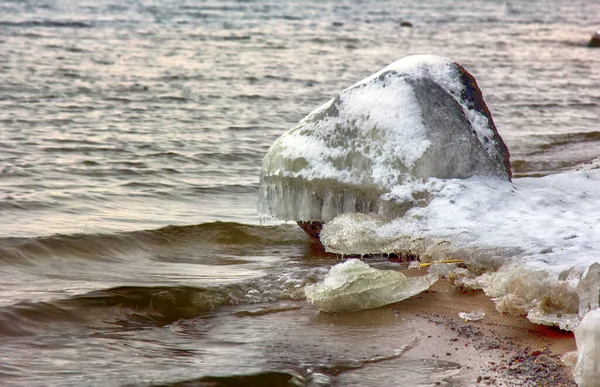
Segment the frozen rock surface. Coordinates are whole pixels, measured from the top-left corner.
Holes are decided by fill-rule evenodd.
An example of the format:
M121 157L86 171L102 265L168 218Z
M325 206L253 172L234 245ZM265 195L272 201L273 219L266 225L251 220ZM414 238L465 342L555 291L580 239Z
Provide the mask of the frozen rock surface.
M350 87L314 111L274 142L264 158L260 179L258 207L259 213L285 220L308 221L328 221L342 213L376 213L391 218L400 215L413 206L426 201L427 192L407 191L403 197L391 201L387 195L392 188L411 181L429 178L465 178L473 176L486 176L508 181L511 175L508 149L500 137L474 78L461 66L449 59L430 55L417 55L404 58Z
M320 311L333 313L354 312L359 310L376 308L401 301L425 291L438 279L438 275L432 275L410 278L397 271L391 270L378 270L357 259L349 259L343 263L333 266L322 283L306 286L305 291L308 300L318 305Z
M582 320L580 324L575 330L575 336L578 356L576 365L574 371L574 378L579 387L596 387L600 386L600 382L599 378L600 374L600 309L596 309L587 313Z

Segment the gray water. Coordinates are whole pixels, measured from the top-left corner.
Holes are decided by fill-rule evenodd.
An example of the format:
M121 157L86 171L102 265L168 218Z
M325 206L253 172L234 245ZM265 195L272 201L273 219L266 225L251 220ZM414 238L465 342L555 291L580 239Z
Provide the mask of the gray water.
M374 323L378 310L362 316L354 337L345 336L346 318L322 317L304 301L301 287L320 278L336 258L323 254L297 227L276 222L260 227L255 205L262 156L278 136L338 92L403 56L422 52L448 56L465 66L477 79L500 133L509 147L515 176L534 176L574 169L600 160L600 51L585 47L600 19L600 7L587 1L315 1L129 1L14 1L0 1L0 308L0 374L4 385L147 385L268 370L296 372L304 378L319 367L334 385L341 366L346 384L355 368L368 378L428 385L440 380L451 386L457 364L423 366L426 371L413 372L409 361L400 373L383 373L359 359L393 354L412 339L386 342L386 332L400 322ZM410 21L415 27L400 27L401 21ZM360 348L348 354L345 347Z

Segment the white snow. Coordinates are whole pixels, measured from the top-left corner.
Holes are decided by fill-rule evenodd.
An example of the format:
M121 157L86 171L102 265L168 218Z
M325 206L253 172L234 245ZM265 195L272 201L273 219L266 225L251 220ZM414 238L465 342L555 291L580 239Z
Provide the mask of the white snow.
M581 315L598 304L598 290L600 286L600 269L597 264L590 269L586 281L580 282L583 273L593 264L600 261L600 170L570 172L542 177L517 179L513 183L499 180L478 178L445 180L431 179L426 182L414 182L409 186L394 188L385 197L391 201L397 192L400 200L405 200L411 185L416 190L426 190L431 196L427 205L410 209L404 216L393 220L384 219L373 214L344 214L325 224L320 238L328 251L344 254L358 254L408 252L419 254L422 260L428 261L452 258L465 260L470 267L485 272L470 282L481 288L495 301L498 310L515 314L527 314L531 321L571 329L578 323L577 313L582 309Z
M428 76L450 93L461 106L473 128L479 141L485 146L486 140L491 141L493 133L488 126L488 119L483 115L465 104L460 97L463 91L464 87L460 81L454 63L451 59L434 55L412 55L401 59L391 64L372 77L374 77L383 72L393 70L402 73L411 74L414 78L419 78ZM492 158L495 159L495 147L486 149Z
M280 153L268 152L267 157L272 154L285 160L305 159L307 163L306 167L300 169L283 167L279 170L287 176L308 179L332 179L351 184L376 184L382 186L387 186L398 181L401 170L393 168L396 164L393 160L398 156L406 166L411 167L418 158L422 156L429 145L421 119L421 111L411 86L399 77L390 77L388 82L368 83L381 73L377 74L356 84L364 87L350 88L340 94L341 101L332 100L312 113L289 132L274 143L272 149L280 148ZM310 118L332 106L331 105L335 105L340 114L314 122ZM267 160L266 163L277 163L283 160ZM362 173L372 166L372 174Z

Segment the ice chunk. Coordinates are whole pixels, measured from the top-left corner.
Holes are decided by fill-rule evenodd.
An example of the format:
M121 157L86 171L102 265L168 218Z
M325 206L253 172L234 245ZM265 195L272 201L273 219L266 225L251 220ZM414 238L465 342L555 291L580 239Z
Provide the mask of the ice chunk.
M574 371L574 378L579 387L598 387L600 383L598 378L600 374L600 309L596 309L588 312L583 318L580 324L575 330L575 336L577 347L578 356L576 365Z
M599 305L600 291L600 264L594 263L589 266L583 274L577 288L577 292L579 297L579 308L578 312L580 317L582 317L590 310L598 309Z
M536 324L551 326L558 326L562 330L572 331L579 325L580 321L579 316L575 313L567 314L559 312L555 313L549 313L538 308L532 308L527 314L527 318L532 322Z
M449 59L430 55L418 55L404 58L350 87L314 111L274 142L264 157L260 180L258 210L261 215L269 215L285 220L308 221L328 221L342 213L376 213L391 218L403 214L407 209L427 201L426 193L416 190L404 190L402 197L395 195L395 200L387 200L384 196L394 187L432 177L445 178L463 178L476 175L491 176L507 180L511 177L508 150L500 137L474 78L462 67ZM410 184L404 188L418 188L418 184Z
M481 320L485 317L486 313L482 310L474 310L476 311L468 312L459 312L458 314L460 318L466 321L477 321Z
M437 275L430 275L418 277L407 277L398 271L388 270L378 270L357 259L349 259L343 263L333 266L322 283L305 286L305 294L310 301L318 305L319 309L324 312L352 312L367 309L376 308L401 301L427 290L437 279Z

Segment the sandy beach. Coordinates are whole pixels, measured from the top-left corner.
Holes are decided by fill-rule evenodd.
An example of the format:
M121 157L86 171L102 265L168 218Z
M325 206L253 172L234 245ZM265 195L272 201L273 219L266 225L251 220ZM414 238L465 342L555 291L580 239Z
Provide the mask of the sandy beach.
M565 365L561 360L561 356L576 349L573 333L550 327L533 324L524 317L513 316L499 313L495 308L493 302L481 291L466 293L453 289L448 280L443 277L426 292L388 308L401 309L404 314L410 313L418 320L426 333L413 348L407 351L406 355L418 356L422 358L440 358L457 362L462 365L467 372L461 372L460 378L466 386L479 385L516 386L576 386L571 375L571 367ZM457 316L461 312L469 312L482 309L486 315L481 321L466 321Z

